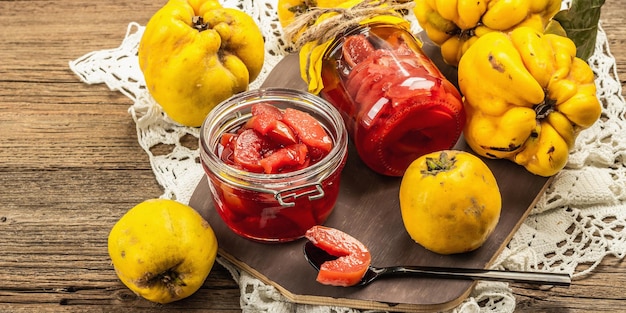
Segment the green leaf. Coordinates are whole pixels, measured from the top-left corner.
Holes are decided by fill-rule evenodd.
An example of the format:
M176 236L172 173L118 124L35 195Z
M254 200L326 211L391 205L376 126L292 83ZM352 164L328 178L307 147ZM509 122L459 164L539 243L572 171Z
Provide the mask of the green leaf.
M558 21L565 31L568 37L576 44L577 50L577 57L586 60L594 53L595 46L602 4L603 5L606 0L572 0L570 8L559 12L554 16L554 20Z

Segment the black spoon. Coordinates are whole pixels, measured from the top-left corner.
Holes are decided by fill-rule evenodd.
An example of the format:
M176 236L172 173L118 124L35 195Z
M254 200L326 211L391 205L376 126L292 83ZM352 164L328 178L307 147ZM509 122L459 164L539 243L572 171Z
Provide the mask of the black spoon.
M547 285L564 286L570 286L571 282L570 274L511 271L490 270L486 269L456 268L415 266L404 266L378 267L370 266L362 279L357 285L367 285L379 277L391 275L410 275L420 277L428 277L452 279L501 281L508 282ZM317 247L312 242L307 241L304 246L304 255L308 262L318 271L323 263L338 258L329 254L325 251Z

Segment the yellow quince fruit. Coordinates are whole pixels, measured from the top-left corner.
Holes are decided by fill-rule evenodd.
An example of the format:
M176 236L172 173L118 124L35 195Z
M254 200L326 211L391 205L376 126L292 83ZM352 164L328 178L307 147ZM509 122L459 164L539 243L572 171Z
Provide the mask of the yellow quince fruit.
M399 192L399 200L404 227L412 239L430 251L441 254L454 254L472 251L482 246L493 232L499 221L502 203L501 194L496 179L487 165L478 157L468 152L457 150L442 150L425 155L413 161L406 171L402 179Z
M222 7L217 0L170 0L152 16L145 29L138 48L139 65L144 75L147 89L166 114L174 121L185 126L199 127L215 105L235 94L247 90L250 84L259 74L263 66L265 53L263 36L256 22L246 13L236 9Z
M108 239L108 251L116 273L120 280L132 291L148 300L159 303L168 303L188 297L199 289L212 269L217 253L218 246L215 234L207 221L193 208L175 201L166 199L151 199L138 204L121 217L111 230Z

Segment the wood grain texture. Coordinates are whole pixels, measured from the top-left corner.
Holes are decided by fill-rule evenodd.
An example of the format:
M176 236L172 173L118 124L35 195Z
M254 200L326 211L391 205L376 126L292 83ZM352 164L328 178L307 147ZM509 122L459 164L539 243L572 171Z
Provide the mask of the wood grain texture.
M106 239L109 229L126 210L147 198L160 196L163 191L155 180L147 157L137 142L135 127L127 110L132 103L129 99L100 85L89 86L79 81L68 68L68 62L94 50L115 48L120 45L129 22L144 24L165 1L129 0L94 1L72 0L1 0L0 5L0 152L0 299L0 312L209 312L226 313L241 312L239 304L240 289L223 267L216 266L202 288L190 298L168 305L157 305L137 297L117 280L106 251ZM613 257L607 257L591 275L575 282L569 289L558 288L546 290L515 284L511 285L518 301L517 312L615 312L625 307L626 263ZM602 22L623 84L626 71L626 0L610 0L603 7Z

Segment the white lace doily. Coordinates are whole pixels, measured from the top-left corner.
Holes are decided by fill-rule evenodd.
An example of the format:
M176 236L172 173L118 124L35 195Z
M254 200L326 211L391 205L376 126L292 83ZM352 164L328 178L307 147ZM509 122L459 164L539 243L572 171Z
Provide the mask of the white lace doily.
M615 61L610 52L606 36L600 24L596 45L596 51L589 61L597 77L598 95L603 106L602 118L593 126L579 135L566 168L558 174L504 250L498 257L494 267L513 270L534 270L571 273L574 279L584 278L607 256L624 257L626 246L626 108L616 70ZM186 144L188 136L198 137L200 129L178 126L165 117L146 89L142 74L138 67L136 52L144 27L131 22L121 45L117 48L91 52L69 63L70 69L86 84L104 83L112 90L121 92L134 102L129 111L136 124L138 142L149 156L152 168L158 182L164 189L163 197L187 203L203 175L197 145ZM220 263L229 269L240 286L242 311L251 313L264 312L353 313L362 312L356 309L295 304L290 302L276 289L237 269L222 258ZM276 0L222 0L223 6L239 8L252 16L263 31L266 41L266 63L258 79L251 84L250 89L257 88L277 62L287 53L276 14ZM452 312L514 312L515 298L507 283L479 282L469 297ZM166 154L154 154L152 148L161 145L172 147ZM415 34L421 30L414 17L410 16Z

